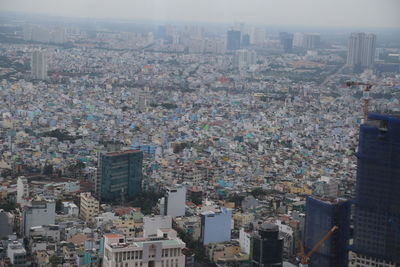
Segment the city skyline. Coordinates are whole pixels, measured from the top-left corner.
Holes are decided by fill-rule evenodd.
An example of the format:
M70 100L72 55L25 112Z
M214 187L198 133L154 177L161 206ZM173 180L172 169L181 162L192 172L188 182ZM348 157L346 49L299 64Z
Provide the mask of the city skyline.
M124 0L119 0L115 2L105 2L99 3L93 0L79 1L75 0L61 3L56 3L46 0L35 0L27 2L22 0L13 1L5 0L0 6L1 11L21 12L37 14L49 14L56 16L119 19L132 19L137 20L198 22L221 23L231 23L235 21L243 21L250 24L289 25L301 25L351 27L381 27L400 28L400 20L396 11L400 9L400 2L393 0L386 0L384 5L379 0L369 0L365 1L357 0L351 2L342 0L337 1L323 0L325 1L310 0L296 1L292 0L276 1L269 0L265 1L256 0L248 1L233 1L221 0L216 2L211 0L201 1L191 1L175 0L171 1L161 0L131 2Z

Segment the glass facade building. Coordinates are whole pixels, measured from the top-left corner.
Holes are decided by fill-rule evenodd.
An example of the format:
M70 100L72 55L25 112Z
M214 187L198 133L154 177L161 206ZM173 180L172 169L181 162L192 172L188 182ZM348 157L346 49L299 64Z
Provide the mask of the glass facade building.
M369 114L368 121L360 127L359 143L357 155L358 160L356 193L354 213L354 244L352 250L357 254L379 259L400 264L400 199L399 195L400 189L400 114L385 115L373 114Z
M134 197L141 193L142 177L143 152L136 150L128 150L125 151L101 154L99 158L98 174L96 188L97 197L102 201L111 201Z
M321 266L332 267L346 267L348 262L348 243L350 235L350 217L351 205L349 201L333 200L321 200L310 197L307 197L306 202L306 214L304 240L304 247L307 254L325 235L333 226L337 226L338 228L329 239L325 241L321 247L310 257L308 267L317 267Z

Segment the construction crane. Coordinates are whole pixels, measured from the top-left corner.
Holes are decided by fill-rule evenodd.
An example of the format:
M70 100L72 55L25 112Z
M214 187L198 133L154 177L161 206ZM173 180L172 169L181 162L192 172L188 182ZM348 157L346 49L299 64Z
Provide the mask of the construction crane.
M369 95L369 92L373 86L380 85L380 84L367 83L363 82L351 81L349 81L345 83L347 87L356 86L365 86L363 90L363 96L362 98L364 103L363 108L364 123L367 122L368 118L369 108L369 104L371 99ZM388 84L381 84L381 86L394 86L394 84L390 83Z
M300 254L299 252L300 262L299 267L307 267L308 265L308 261L309 257L313 255L324 243L338 228L337 226L333 226L324 236L321 240L317 242L311 250L306 254L305 254L303 245L301 243L300 246Z

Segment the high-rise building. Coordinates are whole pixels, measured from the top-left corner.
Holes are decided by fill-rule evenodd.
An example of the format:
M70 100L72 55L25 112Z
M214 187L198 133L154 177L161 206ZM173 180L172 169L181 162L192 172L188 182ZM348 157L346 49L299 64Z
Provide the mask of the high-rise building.
M241 32L236 30L229 30L227 33L227 50L236 50L240 49L241 45Z
M290 53L292 51L293 45L293 34L292 34L285 32L280 32L279 35L280 42L283 49L285 53Z
M165 197L161 200L161 204L160 211L162 215L166 215L174 217L183 216L185 216L186 200L186 187L182 185L174 187L168 188L167 188Z
M241 68L250 66L256 64L257 56L255 51L245 50L237 50L235 53L235 55L233 61L234 61L234 65L240 69Z
M98 200L92 196L90 192L84 192L80 194L80 212L79 216L84 220L88 222L94 219L99 213L99 208L100 204Z
M54 224L55 222L55 200L40 199L42 200L36 200L32 201L30 205L25 206L23 209L23 217L22 226L23 233L25 237L29 237L31 227L38 226Z
M17 178L17 203L22 205L23 204L27 201L27 199L29 196L29 187L28 183L27 178L26 178L22 176Z
M324 236L327 233L336 225L338 228L329 239L325 241L322 245L309 259L309 267L317 267L321 266L332 267L343 267L347 266L348 260L348 243L350 235L350 202L338 199L330 200L326 199L320 200L311 197L307 197L306 202L306 214L304 238L304 248L306 253L312 249Z
M48 64L47 60L47 56L46 52L42 51L34 51L32 55L31 62L31 74L34 79L39 79L43 80L47 79L47 68L48 68L47 64Z
M264 224L251 238L252 246L251 245L252 265L254 267L279 267L283 266L283 238L279 238L279 226L272 224Z
M96 188L95 188L97 197L102 201L124 200L127 198L131 198L136 196L141 192L142 186L142 175L143 153L142 151L134 150L129 150L125 151L100 154L98 164L98 170L96 184Z
M184 267L185 265L185 255L183 254L183 250L186 246L182 240L170 234L176 232L169 228L169 236L166 232L161 236L150 238L141 238L133 239L133 241L126 240L124 236L119 234L106 234L104 237L104 258L103 265L104 267L125 266L159 267L163 266Z
M223 208L218 212L212 212L212 211L201 213L201 242L205 245L212 243L226 242L231 240L232 212L230 209Z
M348 46L347 63L346 61L347 66L352 67L372 67L374 63L375 52L376 44L376 35L372 34L366 34L362 32L357 32L350 35Z
M369 114L368 121L360 126L359 142L357 155L357 171L356 192L354 212L354 238L352 250L353 252L350 256L350 266L398 266L400 263L400 198L397 196L400 191L400 113L393 113L389 115L375 114Z

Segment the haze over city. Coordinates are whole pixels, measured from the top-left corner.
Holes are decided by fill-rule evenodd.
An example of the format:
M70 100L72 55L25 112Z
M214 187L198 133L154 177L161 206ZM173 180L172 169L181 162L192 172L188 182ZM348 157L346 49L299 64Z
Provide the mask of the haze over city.
M0 0L0 267L360 267L400 267L400 68L400 0L394 0L131 0L102 1L98 0Z
M74 0L64 1L42 0L2 0L0 4L0 11L15 11L28 13L45 14L55 16L73 16L93 18L108 18L162 21L204 22L215 23L230 23L234 21L245 21L252 24L283 25L298 25L356 27L400 27L400 19L399 15L400 5L399 0L261 0L134 0L116 0L112 1L98 0Z

